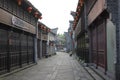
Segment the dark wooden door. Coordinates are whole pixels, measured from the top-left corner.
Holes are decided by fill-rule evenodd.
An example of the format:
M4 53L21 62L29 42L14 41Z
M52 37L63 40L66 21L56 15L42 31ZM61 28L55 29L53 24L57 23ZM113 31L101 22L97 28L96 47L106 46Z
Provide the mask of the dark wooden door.
M97 28L98 30L97 35L98 33L98 40L97 38L98 44L98 51L97 49L98 53L98 65L104 68L105 68L105 60L106 56L105 58L106 52L106 46L105 48L106 44L106 36L105 38L106 34L105 28L106 28L105 24L105 20L101 20Z
M43 41L42 44L42 56L45 56L47 52L47 45L46 41Z
M0 74L2 74L6 72L7 72L7 54L8 52L7 53L8 49L7 51L8 43L8 37L7 30L2 29L0 28ZM1 28L3 26L0 25Z
M12 31L10 31L9 34L9 47L10 61L10 65L11 69L13 69L18 68L20 63L19 64L20 60L19 62L20 58L20 55L19 57L20 53L20 34L16 32Z
M28 62L30 63L34 62L34 37L30 35L28 37Z
M106 24L104 19L100 19L102 20L98 20L97 24L93 26L97 26L93 28L91 34L93 35L91 36L92 38L91 42L92 40L92 62L96 64L98 66L105 68L106 62L105 64L106 60L105 62L106 58L106 25L104 24Z
M98 29L94 28L92 30L92 37L91 35L92 39L91 42L92 40L92 62L96 64L97 64L97 30Z
M27 64L27 55L28 57L27 48L27 35L22 33L21 36L21 63L23 64Z

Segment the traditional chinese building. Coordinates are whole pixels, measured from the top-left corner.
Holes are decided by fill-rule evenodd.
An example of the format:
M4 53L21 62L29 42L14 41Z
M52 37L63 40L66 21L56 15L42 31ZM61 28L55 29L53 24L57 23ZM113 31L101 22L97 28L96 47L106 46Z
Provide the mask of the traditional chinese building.
M6 73L14 70L18 68L20 68L36 62L35 55L36 55L35 46L36 32L37 22L39 18L40 20L42 15L29 1L25 0L0 0L0 74Z
M37 51L38 55L38 58L46 57L47 53L48 54L47 50L48 44L47 46L48 40L48 33L50 32L50 28L49 28L44 24L40 22L38 22L38 31L37 35L38 33L37 37L38 41L37 39L37 45L38 45L37 49L38 53Z
M75 55L79 56L79 59L81 59L86 63L90 62L89 61L88 58L89 60L89 54L88 41L87 43L88 36L86 28L87 24L86 26L87 22L86 24L86 17L85 10L83 4L83 0L79 0L78 5L76 11L76 16L74 16L73 31L76 31L74 32L75 36L75 43L77 43L76 49L76 53L78 53Z
M48 34L48 46L47 51L48 49L47 53L48 51L48 56L50 56L56 54L56 40L57 32L56 27L55 29L51 29L49 33ZM55 31L54 32L54 30L55 30Z
M73 26L74 31L75 29L75 33L77 44L77 55L83 60L87 63L91 63L92 64L92 68L98 72L98 73L101 72L104 74L105 74L110 77L110 78L114 80L115 79L115 75L117 72L116 79L118 80L120 79L118 75L120 74L119 70L119 65L116 66L116 60L118 60L117 63L118 65L119 59L115 57L120 55L116 55L116 53L118 53L119 49L118 50L118 45L116 45L116 40L117 38L118 41L118 37L116 38L117 32L117 31L116 27L118 26L117 23L118 23L117 19L118 13L117 15L118 7L118 0L114 1L104 0L79 0L78 5L76 10L76 14ZM119 71L115 71L116 68ZM116 51L117 48L117 52Z
M68 35L71 35L67 32L64 32L66 43L65 44L66 48L66 52L70 52L71 48L70 44L71 45L72 45L71 42L71 37Z

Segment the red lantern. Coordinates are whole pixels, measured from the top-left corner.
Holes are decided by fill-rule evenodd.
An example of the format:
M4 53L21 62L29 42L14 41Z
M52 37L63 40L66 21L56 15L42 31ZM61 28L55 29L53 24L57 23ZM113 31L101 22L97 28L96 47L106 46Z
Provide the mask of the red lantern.
M77 22L78 18L76 15L76 20Z
M82 10L80 9L79 7L78 11Z
M46 28L45 25L43 30L46 31Z
M34 14L37 19L39 13L37 12L34 13Z
M41 25L41 29L44 29L44 27L45 26Z
M47 29L47 32L50 32L50 29Z
M28 7L27 9L30 14L32 11L32 7Z
M77 17L79 14L79 12L76 12Z
M80 5L83 6L84 0L80 0Z
M39 23L38 25L40 28L41 30L41 25Z
M22 0L17 0L19 6L20 4L21 6Z
M51 31L49 28L49 33Z

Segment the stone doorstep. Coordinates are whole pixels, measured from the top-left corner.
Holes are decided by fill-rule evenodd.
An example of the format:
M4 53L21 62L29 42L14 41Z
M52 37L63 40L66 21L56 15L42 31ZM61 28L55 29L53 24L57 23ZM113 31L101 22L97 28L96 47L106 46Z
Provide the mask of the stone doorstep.
M82 66L89 74L94 80L107 80L103 77L101 75L90 67L89 64L86 63L84 63L84 61L81 60L79 62ZM109 80L109 79L106 79ZM111 80L111 79L110 80Z
M6 73L2 75L0 75L0 80L1 80L1 78L8 76L21 71L31 67L37 64L38 63L32 63L34 64L30 64L24 67L20 68L17 69L10 72Z
M80 66L81 64L82 66L85 70L86 71L87 71L90 76L95 80L96 80L92 74L86 69L86 65L80 62Z
M87 67L93 71L104 80L113 80L110 78L101 71L97 69L96 69L92 66Z
M93 80L106 80L104 78L99 75L90 68L88 67L84 67L87 72L95 79Z
M102 76L96 71L91 67L89 67L89 64L85 63L83 62L85 61L79 60L78 59L76 60L81 64L79 65L83 65L82 66L89 74L94 80L99 80L97 79L99 76L99 79L104 80L106 80L103 76ZM93 73L96 75L95 77L93 74ZM110 79L106 79L108 80L112 80ZM76 56L77 59L78 57ZM92 74L91 72L92 70ZM97 77L96 78L96 76L97 76Z

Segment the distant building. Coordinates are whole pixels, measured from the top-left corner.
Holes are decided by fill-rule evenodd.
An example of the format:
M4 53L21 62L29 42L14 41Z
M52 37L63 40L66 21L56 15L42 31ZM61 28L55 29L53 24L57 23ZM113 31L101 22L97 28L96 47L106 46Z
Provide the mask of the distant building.
M69 21L69 25L68 32L66 32L64 33L66 41L66 48L67 52L73 51L74 47L74 38L73 40L74 37L73 32L74 34L73 30L74 32L73 27L73 21Z
M48 43L47 41L48 48L48 52L47 50L48 56L55 54L56 54L56 40L57 32L58 28L54 28L56 29L51 29L49 33L48 34Z
M71 38L69 33L68 32L64 32L66 43L65 44L67 53L68 52L72 51L71 50Z
M63 50L65 46L65 39L60 37L61 36L57 35L56 43L56 47L57 51Z
M49 40L48 35L50 31L50 28L49 28L44 24L40 22L38 22L38 26L37 37L37 48L38 58L42 58L47 56L45 55L48 55L47 49L48 45L47 46L48 40Z

